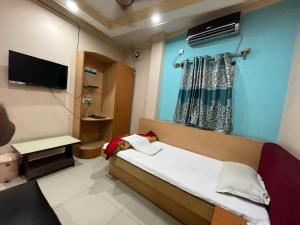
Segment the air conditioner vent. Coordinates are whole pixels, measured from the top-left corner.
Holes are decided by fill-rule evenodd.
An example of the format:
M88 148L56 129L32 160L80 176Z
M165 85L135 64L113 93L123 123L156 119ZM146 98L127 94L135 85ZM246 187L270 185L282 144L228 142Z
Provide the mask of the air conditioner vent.
M240 30L240 12L238 12L209 22L190 29L188 32L187 42L192 46L193 46L209 41L239 34Z

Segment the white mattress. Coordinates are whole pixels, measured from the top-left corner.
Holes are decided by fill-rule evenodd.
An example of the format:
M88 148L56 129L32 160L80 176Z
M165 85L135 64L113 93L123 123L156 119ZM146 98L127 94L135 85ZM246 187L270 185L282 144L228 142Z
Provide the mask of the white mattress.
M141 153L132 149L117 152L117 156L142 169L179 188L191 194L214 204L222 207L236 214L257 225L270 225L268 214L265 207L235 196L222 194L216 192L217 179L222 166L222 161L217 160L184 150L161 142L155 142L151 145L159 146L163 148L163 150L155 155L151 156Z

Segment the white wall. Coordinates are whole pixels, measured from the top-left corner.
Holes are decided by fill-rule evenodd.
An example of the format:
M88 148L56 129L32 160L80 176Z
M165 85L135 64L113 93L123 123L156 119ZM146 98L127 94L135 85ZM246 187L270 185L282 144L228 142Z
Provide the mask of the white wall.
M133 67L134 67L136 72L135 79L134 89L133 104L132 108L131 127L131 133L137 133L138 123L140 118L144 118L145 116L146 104L146 98L147 90L149 75L150 63L151 51L151 47L152 46L144 48L140 48L141 52L141 60L136 61L133 63ZM132 60L132 53L130 56Z
M66 110L50 93L46 88L12 86L8 84L8 49L17 51L69 66L68 92L74 93L74 71L78 29L76 25L33 2L28 0L1 0L0 17L0 103L4 104L8 111L10 118L17 125L16 133L12 141L15 142L37 138L56 136L72 132L72 116ZM86 31L82 30L80 34L80 41L79 50L87 50L99 52L122 62L125 62L128 52L122 52L97 36ZM73 111L73 98L62 91L55 91L56 95ZM4 152L10 150L10 144L0 148L0 152Z
M286 98L284 113L283 113L280 131L279 140L279 144L287 148L287 150L291 152L294 156L300 159L300 147L299 143L300 137L300 26L296 44L294 56L289 82L288 90Z

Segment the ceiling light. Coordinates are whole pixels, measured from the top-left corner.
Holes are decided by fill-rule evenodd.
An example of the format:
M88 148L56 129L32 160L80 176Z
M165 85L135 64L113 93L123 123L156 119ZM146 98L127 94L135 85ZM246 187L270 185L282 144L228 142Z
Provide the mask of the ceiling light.
M160 22L161 20L161 16L158 14L154 14L153 16L152 14L151 20L153 24L156 24Z
M79 9L77 5L74 1L68 0L70 1L66 1L68 2L66 3L68 8L72 11L74 12L78 12Z

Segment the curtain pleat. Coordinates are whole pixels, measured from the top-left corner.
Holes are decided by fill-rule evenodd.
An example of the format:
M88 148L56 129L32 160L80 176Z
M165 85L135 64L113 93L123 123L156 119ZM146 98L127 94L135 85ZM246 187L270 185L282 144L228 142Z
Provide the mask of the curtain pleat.
M184 62L183 74L176 107L173 119L176 122L205 129L222 131L228 133L232 131L232 91L235 71L235 67L233 64L232 57L227 53L217 55L213 58L207 56L190 58Z

